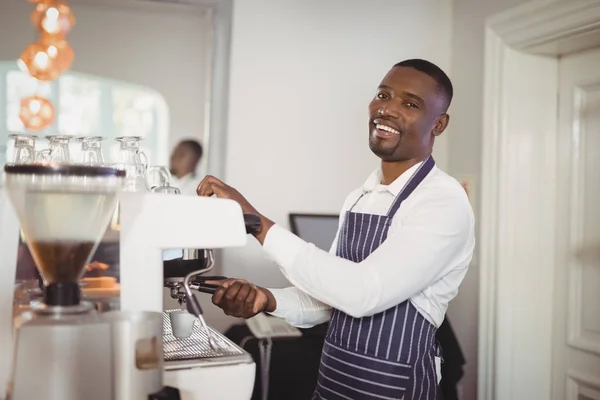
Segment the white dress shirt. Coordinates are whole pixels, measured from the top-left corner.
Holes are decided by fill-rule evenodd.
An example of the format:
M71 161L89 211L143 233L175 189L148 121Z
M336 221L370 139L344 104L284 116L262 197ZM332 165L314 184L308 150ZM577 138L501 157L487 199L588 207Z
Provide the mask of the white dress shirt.
M373 315L410 299L412 303L427 320L439 328L443 320L448 304L457 294L471 261L475 244L473 212L464 189L456 180L434 166L425 179L402 204L393 218L386 240L362 262L357 263L335 256L339 231L328 253L304 241L278 225L271 227L264 241L264 251L280 268L282 272L295 287L271 290L277 302L277 308L272 314L298 327L310 327L329 320L332 306L355 318ZM420 164L416 164L388 186L381 184L381 170L374 171L363 185L347 197L340 214L340 228L346 212L354 205L352 212L385 215L400 191Z
M182 195L193 196L197 196L196 190L200 182L200 180L196 174L189 173L180 179L173 177L173 186L174 186L180 189Z

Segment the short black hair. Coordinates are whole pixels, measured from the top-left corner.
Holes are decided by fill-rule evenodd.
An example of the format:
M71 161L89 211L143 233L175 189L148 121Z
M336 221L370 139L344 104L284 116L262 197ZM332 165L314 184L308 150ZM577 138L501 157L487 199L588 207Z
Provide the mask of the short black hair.
M184 140L180 142L180 145L185 146L186 146L192 150L198 161L202 158L203 152L203 148L201 144L196 140L192 139L187 139L189 140Z
M408 59L395 64L394 67L409 67L424 73L434 79L437 83L438 89L447 99L448 106L449 106L453 97L453 86L450 79L444 71L436 65L428 61L421 59Z

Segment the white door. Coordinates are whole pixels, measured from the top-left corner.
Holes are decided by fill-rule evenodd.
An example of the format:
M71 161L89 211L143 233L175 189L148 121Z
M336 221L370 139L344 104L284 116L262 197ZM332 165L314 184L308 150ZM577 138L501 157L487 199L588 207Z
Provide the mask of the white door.
M559 168L556 253L557 261L555 280L553 350L553 400L600 400L600 47L592 50L563 57L559 60L559 141L558 146ZM545 336L545 331L537 333Z

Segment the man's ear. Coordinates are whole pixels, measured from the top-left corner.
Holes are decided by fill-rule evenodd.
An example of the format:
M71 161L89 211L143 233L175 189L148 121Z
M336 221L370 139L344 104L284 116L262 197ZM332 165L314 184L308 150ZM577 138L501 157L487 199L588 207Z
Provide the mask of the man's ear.
M438 136L442 134L448 125L449 123L450 118L448 114L442 114L444 115L440 116L434 127L432 131L433 136Z

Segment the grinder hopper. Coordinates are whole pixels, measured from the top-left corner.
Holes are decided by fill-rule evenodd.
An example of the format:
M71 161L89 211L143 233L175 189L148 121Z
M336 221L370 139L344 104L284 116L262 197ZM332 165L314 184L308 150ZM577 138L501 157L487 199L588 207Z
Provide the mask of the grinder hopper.
M80 302L80 290L78 281L103 235L115 208L118 192L122 186L125 172L118 169L91 166L59 164L5 165L5 189L20 221L23 233L44 283L44 302L38 311L55 312L83 312L87 310Z

